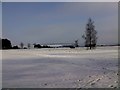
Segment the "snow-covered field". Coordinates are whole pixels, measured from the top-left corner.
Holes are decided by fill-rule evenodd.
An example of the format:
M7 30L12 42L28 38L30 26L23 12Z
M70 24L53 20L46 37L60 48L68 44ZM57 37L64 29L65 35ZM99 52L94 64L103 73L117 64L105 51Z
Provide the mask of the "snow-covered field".
M119 47L116 46L112 47L99 47L95 50L85 50L85 48L78 48L74 49L64 48L60 48L52 49L54 48L48 49L41 49L11 50L3 50L2 55L3 53L2 62L2 71L3 69L2 76L2 83L3 83L2 87L5 88L114 88L118 87L118 48Z

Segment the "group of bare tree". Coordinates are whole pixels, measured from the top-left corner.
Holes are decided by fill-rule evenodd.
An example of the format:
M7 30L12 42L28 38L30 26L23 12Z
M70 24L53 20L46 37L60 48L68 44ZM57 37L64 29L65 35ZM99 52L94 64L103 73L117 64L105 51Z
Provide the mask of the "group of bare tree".
M96 48L97 42L97 31L95 30L94 21L93 22L91 18L89 18L87 23L86 26L85 34L81 37L85 39L85 47L87 47L87 49L92 49ZM75 40L74 47L74 48L80 46L78 44L78 40ZM21 41L20 46L23 50L25 48L23 43ZM41 48L41 45L34 45L34 48L39 47L37 48ZM29 42L27 45L28 50L29 49L30 49L31 46Z
M97 42L97 31L95 30L94 21L93 22L91 18L89 18L87 23L86 26L85 34L81 37L85 39L85 47L87 47L87 49L92 49L96 48ZM2 45L1 48L6 49L12 49L10 48L15 49L21 49L19 48L24 49L28 49L26 48L30 49L31 48L31 44L29 43L28 42L27 47L24 47L24 43L22 42L20 43L20 47L16 46L18 45L12 47L10 40L6 39L0 39L0 40L2 44L0 45ZM34 46L34 48L51 48L48 46L42 46L38 44L33 44ZM70 46L72 48L79 47L78 43L78 39L77 41L76 39L74 45Z
M85 39L85 47L87 47L87 49L92 49L96 48L97 42L97 31L95 30L94 21L93 22L91 18L89 18L87 23L86 26L85 34L81 37ZM75 42L72 48L78 47L79 45L78 44L78 40L75 40ZM21 41L20 46L22 49L25 48L23 43ZM39 45L34 45L34 48L39 47L37 48L41 48L41 45L37 44ZM31 46L30 43L28 43L27 47L29 50ZM49 47L48 46L48 48L49 48Z
M31 44L29 43L28 42L27 47L24 47L24 43L22 41L20 44L20 48L23 49L28 49L26 48L30 49L31 48Z

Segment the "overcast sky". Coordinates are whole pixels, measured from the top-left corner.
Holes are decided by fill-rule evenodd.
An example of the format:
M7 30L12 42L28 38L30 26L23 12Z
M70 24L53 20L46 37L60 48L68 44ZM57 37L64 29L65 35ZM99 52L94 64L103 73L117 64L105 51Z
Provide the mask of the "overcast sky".
M2 14L3 18L2 22L3 26L3 34L2 32L3 38L7 38L11 40L13 45L14 44L19 44L20 42L27 43L73 43L75 39L79 39L80 46L81 45L83 45L84 41L83 37L82 39L82 35L83 35L85 30L85 26L89 17L91 17L94 22L95 28L97 30L98 34L98 43L101 44L116 44L118 40L118 6L117 2L108 3L102 2L104 3L97 2L91 3L85 2L87 3L77 2L70 2L72 3L66 2L61 3L59 2L54 3L50 2L44 3L43 2L35 3L31 2L27 3L23 2L25 3L2 3Z
M2 4L0 2L0 14L1 12L0 17L0 39L2 36Z
M0 0L3 2L119 2L119 0Z

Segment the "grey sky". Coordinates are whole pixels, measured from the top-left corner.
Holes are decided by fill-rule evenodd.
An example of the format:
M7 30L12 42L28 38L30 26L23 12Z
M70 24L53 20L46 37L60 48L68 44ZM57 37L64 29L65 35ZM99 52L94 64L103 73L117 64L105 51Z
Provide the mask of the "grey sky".
M8 2L118 2L120 0L3 0L1 1Z
M0 3L0 14L1 12L0 17L0 37L2 37L2 3Z
M83 2L75 3L44 3L40 2L42 3L3 3L3 14L2 12L3 18L3 37L5 38L9 38L12 42L14 44L19 44L20 42L29 43L27 42L34 43L73 43L75 39L79 39L79 42L82 46L84 42L82 38L82 34L84 34L85 28L85 26L89 17L90 17L95 21L94 25L96 26L96 30L98 31L98 43L103 44L115 44L117 43L118 35L118 8L117 3L81 3Z

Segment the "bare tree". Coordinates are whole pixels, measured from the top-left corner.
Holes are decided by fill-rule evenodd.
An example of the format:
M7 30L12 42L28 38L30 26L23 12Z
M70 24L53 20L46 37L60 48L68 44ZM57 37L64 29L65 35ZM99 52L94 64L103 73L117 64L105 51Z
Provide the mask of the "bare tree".
M97 36L95 35L97 35L97 31L95 30L94 21L93 22L91 18L89 18L88 21L87 25L86 23L86 28L85 35L81 36L85 39L85 46L88 48L86 49L90 48L91 49L96 47L97 40Z
M23 50L24 46L24 45L21 41L20 46Z
M29 50L31 46L29 42L27 46L28 46L28 48Z
M78 44L78 40L75 40L74 46L76 47L80 46Z

